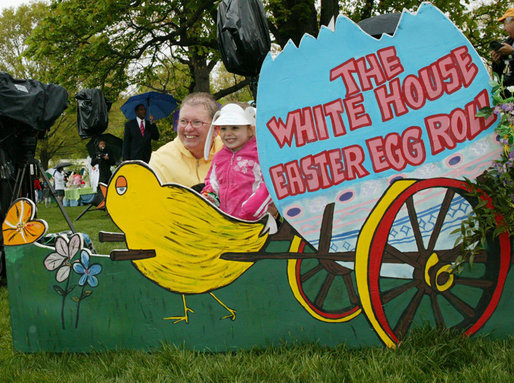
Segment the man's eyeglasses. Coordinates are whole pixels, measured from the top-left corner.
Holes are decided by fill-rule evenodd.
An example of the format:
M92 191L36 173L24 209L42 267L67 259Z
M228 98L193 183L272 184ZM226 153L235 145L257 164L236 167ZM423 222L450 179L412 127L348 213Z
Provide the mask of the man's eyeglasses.
M190 123L193 128L200 128L204 125L208 125L208 123L198 120L191 120L183 119L179 119L178 124L179 127L185 127Z

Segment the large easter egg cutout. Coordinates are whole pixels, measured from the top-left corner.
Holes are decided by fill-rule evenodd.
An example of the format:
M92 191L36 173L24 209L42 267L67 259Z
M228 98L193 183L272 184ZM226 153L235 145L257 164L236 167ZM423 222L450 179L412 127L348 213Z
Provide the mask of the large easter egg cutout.
M422 4L416 14L403 12L394 36L384 35L379 39L370 36L348 18L338 17L334 31L323 27L317 38L305 35L297 49L291 41L277 57L268 56L261 69L257 103L257 133L259 156L266 184L280 212L311 245L318 246L323 210L331 203L335 204L331 243L331 251L355 250L357 236L365 220L380 197L396 180L444 177L455 179L474 178L486 169L501 150L494 136L495 120L474 117L479 109L490 104L489 74L472 45L446 16L431 4Z
M491 102L489 75L475 49L446 16L431 4L423 3L415 14L404 11L393 36L372 37L346 17L339 17L333 30L324 27L316 38L305 35L298 48L290 42L277 57L268 56L261 69L257 102L257 134L259 157L266 184L280 213L314 249L319 258L310 269L302 270L303 259L289 261L288 276L295 297L311 315L323 321L344 321L352 319L361 307L383 342L392 348L401 341L413 322L428 320L441 327L459 328L469 335L475 333L487 320L495 309L502 291L510 259L508 235L501 238L500 253L481 258L486 274L473 276L473 284L486 275L492 276L487 287L464 293L477 297L472 304L463 303L455 286L469 280L453 275L451 270L459 252L454 231L472 211L464 178L477 178L502 151L494 133L495 117L477 118L476 113ZM332 311L324 309L324 301L338 277L343 280L352 304L340 309L336 320ZM313 296L304 288L316 274L321 281ZM319 275L327 272L325 280Z

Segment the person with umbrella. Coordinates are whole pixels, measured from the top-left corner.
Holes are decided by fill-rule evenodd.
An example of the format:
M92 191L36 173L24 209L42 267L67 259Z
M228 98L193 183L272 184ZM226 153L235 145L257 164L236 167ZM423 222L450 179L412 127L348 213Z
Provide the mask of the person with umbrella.
M149 120L146 119L146 109L145 105L140 103L134 107L136 118L129 121L125 124L124 136L122 154L124 160L141 160L145 162L149 162L152 150L151 147L151 140L157 140L159 137L159 133L157 128L153 121L153 117L151 114Z
M98 141L97 150L95 155L91 161L91 165L94 166L98 164L99 172L99 182L103 183L107 185L111 176L111 168L115 163L114 155L113 157L109 152L106 142L103 138Z
M55 195L61 204L62 202L64 197L66 178L65 180L65 175L63 171L63 168L72 164L67 163L62 163L55 166L55 169L52 175L54 182Z

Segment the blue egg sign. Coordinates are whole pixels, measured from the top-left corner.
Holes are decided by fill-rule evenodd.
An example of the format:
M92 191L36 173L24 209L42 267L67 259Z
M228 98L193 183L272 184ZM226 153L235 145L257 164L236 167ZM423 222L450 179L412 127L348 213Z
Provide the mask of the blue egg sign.
M280 212L309 243L318 248L323 215L327 205L334 205L330 245L333 251L354 250L361 227L378 201L396 181L405 180L475 178L486 169L502 150L494 136L495 116L488 119L475 117L478 110L491 104L489 75L481 59L471 44L447 17L431 4L423 3L416 13L403 12L394 36L384 34L378 39L370 36L348 18L338 17L334 30L323 27L317 38L305 35L298 48L290 41L277 57L268 56L261 69L257 102L257 135L259 156L266 184ZM437 193L432 197L416 197L416 209L426 213L442 202ZM444 226L449 230L459 224L457 218ZM414 241L411 230L402 237L404 241ZM461 211L457 215L461 219L469 212ZM398 219L410 215L399 211ZM426 236L430 233L431 225L427 225Z

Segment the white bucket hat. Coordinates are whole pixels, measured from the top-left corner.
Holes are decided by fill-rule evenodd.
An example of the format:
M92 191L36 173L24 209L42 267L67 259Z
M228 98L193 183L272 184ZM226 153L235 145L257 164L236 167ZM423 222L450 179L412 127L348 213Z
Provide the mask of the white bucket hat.
M210 150L213 137L214 126L225 126L248 125L254 126L256 122L256 111L254 107L250 106L244 108L239 105L234 103L231 103L226 105L220 110L215 113L204 145L204 156L205 160L208 160Z

